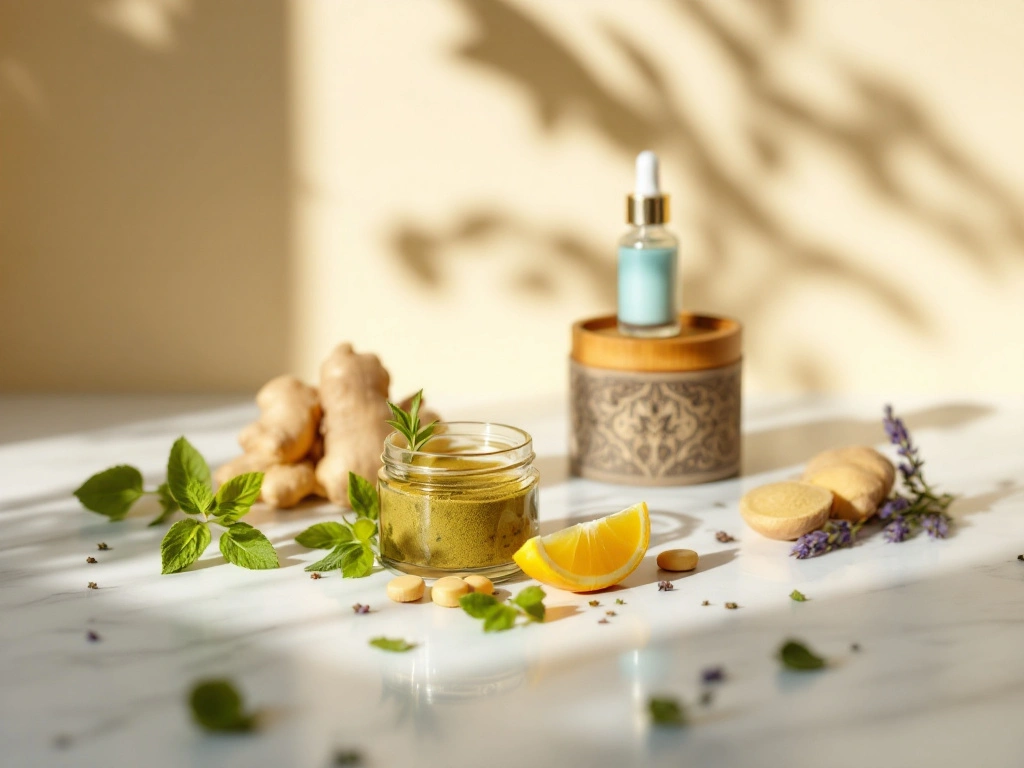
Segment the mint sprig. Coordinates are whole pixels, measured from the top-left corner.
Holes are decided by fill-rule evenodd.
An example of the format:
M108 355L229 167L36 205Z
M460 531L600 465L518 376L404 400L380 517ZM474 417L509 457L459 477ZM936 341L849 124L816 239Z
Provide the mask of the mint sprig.
M212 539L209 524L216 523L225 529L221 536L220 549L227 562L249 569L266 569L279 567L278 556L270 541L251 525L239 522L259 496L264 473L246 473L230 479L214 494L209 466L203 457L186 438L181 437L172 445L167 466L167 480L154 491L145 491L141 474L137 468L126 465L116 466L92 476L73 493L85 507L114 521L123 520L137 500L146 494L157 495L162 512L149 526L165 522L180 509L188 516L171 526L161 543L162 574L176 573L192 565L208 547Z
M432 436L436 428L436 421L421 427L419 413L422 400L423 390L419 390L412 398L409 412L405 411L399 406L389 401L388 405L395 419L385 422L393 427L406 438L409 450L415 452L420 450Z
M376 555L379 509L379 496L373 483L350 471L348 486L349 503L357 518L351 523L345 520L317 523L296 536L296 542L306 548L331 550L328 555L304 568L309 572L322 572L340 569L344 578L360 578L369 575L373 570Z
M515 626L519 616L525 617L529 622L543 622L546 610L543 601L546 595L542 588L535 585L524 589L507 603L501 603L494 596L475 592L460 597L460 605L466 613L473 617L484 621L484 632L493 632L509 630Z

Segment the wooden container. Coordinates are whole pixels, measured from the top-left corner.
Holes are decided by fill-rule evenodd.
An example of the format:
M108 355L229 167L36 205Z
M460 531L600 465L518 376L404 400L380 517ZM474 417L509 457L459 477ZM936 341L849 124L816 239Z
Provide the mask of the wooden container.
M582 320L573 326L571 372L571 422L570 461L573 474L606 482L641 485L684 485L711 481L737 475L740 468L740 444L742 343L740 322L726 318L686 313L681 314L682 334L669 338L636 338L619 334L615 315Z

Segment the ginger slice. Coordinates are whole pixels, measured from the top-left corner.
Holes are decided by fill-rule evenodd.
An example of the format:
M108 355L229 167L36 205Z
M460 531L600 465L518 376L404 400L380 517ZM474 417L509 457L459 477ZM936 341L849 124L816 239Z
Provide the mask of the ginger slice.
M746 523L755 531L769 538L780 540L794 540L803 535L819 528L828 520L833 501L833 493L824 487L796 481L786 481L765 485L745 493L740 502L740 513Z
M885 495L883 480L874 474L851 464L843 464L827 467L805 476L807 482L831 490L834 498L830 517L856 522L866 521L877 511L879 503Z
M808 462L804 475L804 479L822 470L832 467L846 464L853 465L878 477L883 484L880 490L879 502L887 496L892 489L895 479L895 469L889 459L870 446L854 445L825 451L817 455Z
M261 412L259 420L245 428L239 435L239 443L245 453L270 456L276 463L289 464L300 461L309 452L315 441L320 420L321 410L317 390L293 376L283 374L266 383L257 394L256 400Z

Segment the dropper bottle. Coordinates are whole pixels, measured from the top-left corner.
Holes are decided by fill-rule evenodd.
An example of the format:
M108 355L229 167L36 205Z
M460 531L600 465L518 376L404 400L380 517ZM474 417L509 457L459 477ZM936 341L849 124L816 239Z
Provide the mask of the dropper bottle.
M624 335L643 337L668 337L680 334L678 268L678 239L662 226L669 220L669 195L662 194L659 185L658 157L650 150L639 153L636 160L636 176L634 193L627 198L627 222L632 226L619 241L618 258L618 330Z

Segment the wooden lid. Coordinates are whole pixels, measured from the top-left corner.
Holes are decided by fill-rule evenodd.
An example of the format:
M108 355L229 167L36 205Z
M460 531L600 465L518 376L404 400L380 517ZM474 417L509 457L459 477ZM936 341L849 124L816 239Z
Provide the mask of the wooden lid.
M742 327L739 322L728 318L699 314L681 313L682 332L677 336L666 338L641 338L623 335L618 331L616 315L611 315L583 320L574 324L572 334L572 359L582 365L599 368L629 371L693 371L720 367L737 362L742 357Z

